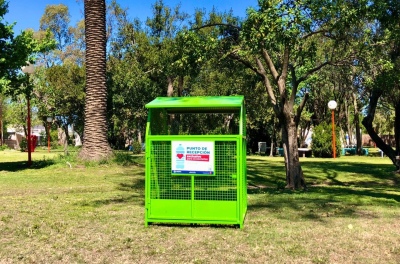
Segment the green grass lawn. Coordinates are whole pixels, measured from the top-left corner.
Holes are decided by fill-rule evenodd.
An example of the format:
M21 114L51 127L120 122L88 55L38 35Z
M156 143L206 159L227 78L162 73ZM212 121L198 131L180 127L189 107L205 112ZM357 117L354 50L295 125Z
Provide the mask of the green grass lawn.
M305 191L292 192L278 189L283 184L285 176L283 157L248 156L248 212L243 230L224 226L200 226L154 225L144 228L144 169L142 156L120 156L117 162L98 164L77 164L74 159L61 157L62 152L39 150L33 153L33 165L29 170L26 166L27 154L15 151L0 151L0 263L400 263L400 176L393 174L394 168L387 158L346 156L334 159L300 158L309 189Z

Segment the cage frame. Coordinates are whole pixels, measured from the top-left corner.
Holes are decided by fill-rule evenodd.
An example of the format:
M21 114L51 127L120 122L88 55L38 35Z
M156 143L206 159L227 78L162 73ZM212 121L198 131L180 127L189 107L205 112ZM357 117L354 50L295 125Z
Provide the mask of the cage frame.
M152 223L204 224L238 225L242 229L247 211L246 125L246 114L243 96L199 96L197 97L158 97L145 106L149 111L146 128L145 181L145 227ZM167 118L169 114L182 113L230 113L232 112L239 113L239 133L223 135L172 135L166 130L168 122ZM168 162L173 157L172 142L198 142L202 144L209 143L214 146L212 153L214 160L214 175L198 175L191 173L184 173L177 175L172 172L166 173L163 169L161 177L158 172L162 166L160 160L163 160L163 165L170 169ZM177 188L186 198L179 200L172 191L173 200L167 195L167 191L163 184L158 181L167 180L170 186L175 181L180 183ZM163 130L164 134L152 133L156 130ZM231 159L230 162L225 161L224 152L226 157ZM207 196L207 192L214 195ZM207 187L201 188L200 184ZM217 182L221 186L215 186ZM185 185L186 189L180 186Z

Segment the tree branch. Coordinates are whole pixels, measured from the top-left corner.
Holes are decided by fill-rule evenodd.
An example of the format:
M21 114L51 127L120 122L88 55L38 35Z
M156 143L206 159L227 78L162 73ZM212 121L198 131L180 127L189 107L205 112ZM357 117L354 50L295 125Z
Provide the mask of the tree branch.
M222 23L210 23L212 24L207 24L200 27L189 29L192 30L199 30L205 28L219 26L224 26L239 29L237 30L241 30L241 27L235 25Z
M314 35L322 33L327 33L328 31L324 29L323 30L313 31L315 32L310 32L310 33L303 36L302 39L306 39Z
M290 68L291 73L292 91L290 101L290 102L293 106L297 92L299 82L297 80L294 66L289 64L287 67Z
M238 55L236 53L237 50L233 51L227 55L232 58L238 61L251 70L257 74L261 77L263 77L263 73L256 67L251 64L252 63L242 58Z
M276 69L266 49L263 48L262 50L262 54L265 61L266 62L269 69L273 77L278 82L279 74Z
M277 104L277 103L275 95L274 95L272 86L267 74L263 65L260 59L256 58L256 62L258 67L258 69L261 74L263 78L264 85L270 98L272 103L276 108Z
M303 81L305 81L308 77L322 68L327 65L331 64L331 62L329 61L327 61L312 69L311 69L308 71L302 76L298 79L297 84L299 84Z
M296 115L295 118L295 122L297 128L300 121L301 114L307 101L309 97L309 93L307 92L303 98L303 99L298 108L297 109Z
M286 81L288 72L289 58L289 54L290 52L288 46L286 46L284 51L283 62L282 69L282 73L279 79L282 79Z

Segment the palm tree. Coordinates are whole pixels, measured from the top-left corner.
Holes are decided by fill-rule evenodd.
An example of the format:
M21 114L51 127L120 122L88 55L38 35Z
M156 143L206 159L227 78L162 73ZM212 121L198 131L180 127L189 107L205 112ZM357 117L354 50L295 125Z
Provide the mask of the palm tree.
M106 159L113 153L107 139L107 96L106 73L106 7L105 0L84 0L85 27L86 33L86 87L84 137L83 147L79 155L81 159L90 160L99 160Z

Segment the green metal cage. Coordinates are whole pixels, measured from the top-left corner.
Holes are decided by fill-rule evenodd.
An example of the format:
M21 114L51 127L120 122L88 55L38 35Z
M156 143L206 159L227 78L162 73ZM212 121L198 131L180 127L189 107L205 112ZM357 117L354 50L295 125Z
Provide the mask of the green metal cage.
M146 226L150 223L188 223L211 224L228 224L239 225L242 229L247 209L246 158L246 125L244 100L243 96L223 96L221 97L159 97L146 105L149 110L146 132L146 147L145 222Z

